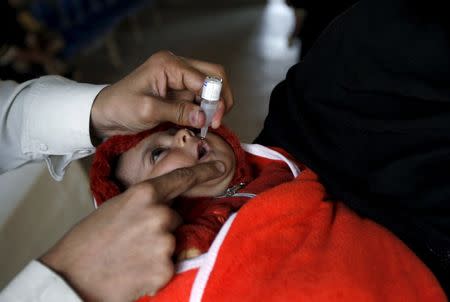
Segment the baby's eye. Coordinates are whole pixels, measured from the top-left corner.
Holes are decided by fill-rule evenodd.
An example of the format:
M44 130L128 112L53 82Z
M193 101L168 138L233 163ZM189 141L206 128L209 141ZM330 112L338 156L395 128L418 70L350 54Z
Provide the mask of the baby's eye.
M154 163L159 159L160 155L164 153L167 149L168 148L161 147L157 147L151 151L151 159L153 163Z

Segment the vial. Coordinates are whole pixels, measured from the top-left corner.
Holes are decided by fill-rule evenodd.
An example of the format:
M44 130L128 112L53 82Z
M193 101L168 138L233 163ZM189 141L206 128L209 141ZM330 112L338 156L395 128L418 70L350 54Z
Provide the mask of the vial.
M200 135L203 140L205 138L209 127L211 125L212 119L216 111L221 92L222 84L222 79L218 77L212 76L207 76L204 82L202 90L201 99L201 107L205 114L206 118L205 125L201 129Z

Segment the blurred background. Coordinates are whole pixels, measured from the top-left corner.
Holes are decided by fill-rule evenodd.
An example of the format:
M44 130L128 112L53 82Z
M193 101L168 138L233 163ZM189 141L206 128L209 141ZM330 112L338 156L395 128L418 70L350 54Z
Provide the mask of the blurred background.
M236 0L218 1L194 0L2 0L0 6L1 18L7 25L1 33L0 56L0 76L2 80L10 79L20 82L47 74L58 74L78 81L103 84L115 82L145 61L153 53L162 49L170 50L176 54L222 64L227 71L235 97L234 108L224 122L237 133L243 142L251 142L261 129L267 112L270 93L276 84L283 79L288 69L299 60L301 42L297 38L300 24L305 13L302 9L295 9L282 0ZM63 181L58 183L51 179L44 164L31 164L0 176L0 290L31 259L38 257L46 250L74 224L93 209L86 171L89 167L89 159L72 163Z

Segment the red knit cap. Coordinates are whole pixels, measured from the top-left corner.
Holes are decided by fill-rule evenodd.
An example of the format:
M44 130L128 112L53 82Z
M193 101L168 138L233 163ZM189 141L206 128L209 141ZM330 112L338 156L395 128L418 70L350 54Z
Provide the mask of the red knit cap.
M170 128L181 128L173 123L164 123L150 130L145 131L132 135L120 135L111 137L97 148L90 172L90 182L91 190L95 199L96 206L100 206L105 201L121 193L126 189L115 176L116 165L120 155L137 145L143 139L154 133L164 131ZM234 152L236 159L236 169L234 177L229 186L231 186L240 182L249 182L252 178L251 173L251 169L245 158L245 151L240 147L240 142L236 135L223 125L216 129L210 129L209 131L222 137L231 147Z

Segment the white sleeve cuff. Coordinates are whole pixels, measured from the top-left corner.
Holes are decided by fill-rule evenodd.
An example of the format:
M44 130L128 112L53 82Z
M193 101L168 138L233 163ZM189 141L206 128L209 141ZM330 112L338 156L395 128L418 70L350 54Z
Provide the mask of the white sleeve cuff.
M78 295L64 282L64 280L44 265L37 261L32 261L26 266L0 294L0 301L21 302L59 302L63 301L68 302L78 302L82 301Z
M91 142L89 128L91 107L97 95L105 86L79 83L57 76L45 76L34 82L26 93L26 104L24 107L23 132L21 140L23 153L38 153L52 155L69 155L79 151L92 151L94 148Z

